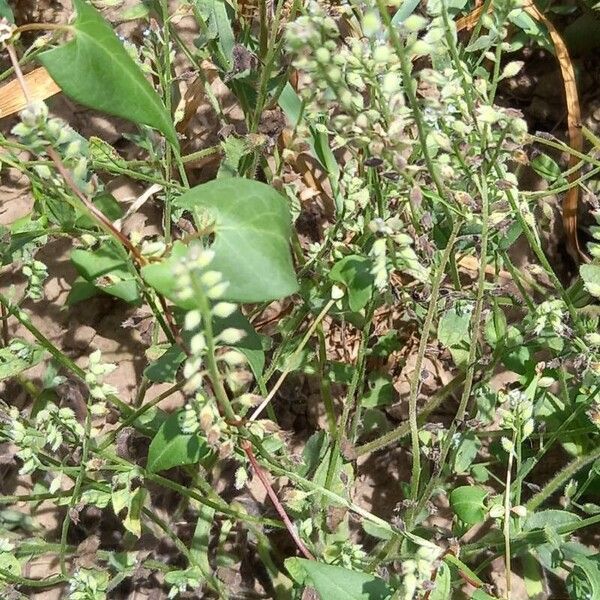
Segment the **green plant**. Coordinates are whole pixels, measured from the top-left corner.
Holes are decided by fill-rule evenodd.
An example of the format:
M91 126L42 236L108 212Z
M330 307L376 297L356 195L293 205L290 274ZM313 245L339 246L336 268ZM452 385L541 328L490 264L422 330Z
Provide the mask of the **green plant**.
M185 1L171 14L166 0L142 3L132 15L149 21L142 42L121 41L91 2L74 0L75 16L69 25L11 25L9 5L0 1L1 39L26 99L31 93L20 69L37 59L67 95L84 106L126 119L137 127L127 138L138 154L127 160L105 140L83 137L39 102L28 102L12 132L0 135L0 163L27 176L35 203L30 215L3 226L2 266L18 268L27 284L0 293L3 327L0 379L18 382L31 401L17 408L7 396L0 408L0 437L14 448L19 475L31 491L0 496L0 585L15 598L33 589L61 586L70 599L118 597L148 578L169 597L240 597L249 590L230 590L222 572L262 563L252 584L270 597L299 598L308 585L326 600L346 598L454 598L466 581L477 588L472 598L511 597L514 565L519 563L530 598L544 594L547 572L560 577L572 599L594 598L598 587L598 553L574 539L600 522L597 503L600 346L597 315L589 296L600 296L596 264L581 266L581 281L566 289L544 253L535 207L539 193L522 192L513 161L532 140L576 153L554 139L529 136L521 113L498 105L498 82L519 72L524 63L503 58L522 43L509 37L506 25L527 14L516 1L495 2L466 44L458 40L455 21L467 2L404 3L393 12L383 0L349 1L334 5L276 2L271 16L263 2L255 16L222 0ZM108 380L115 367L92 350L83 369L32 317L52 273L39 252L59 236L72 242L70 260L77 272L64 310L76 312L80 303L98 295L113 297L116 306L146 309L151 321L142 380L129 403ZM218 145L187 152L174 63L181 55L194 70L224 138ZM393 444L410 468L405 481L393 480L383 492L403 499L383 516L356 493L365 457L378 457ZM286 386L292 379L314 383L323 420L308 429L299 456L292 454L280 411ZM118 226L127 215L108 189L117 175L142 182L161 211L161 235L146 237ZM118 543L79 545L87 512L118 522ZM244 118L237 134L202 68L210 59ZM324 233L311 243L300 236L304 198L323 199ZM277 512L253 511L219 486L224 476L230 489L246 490L252 477ZM43 532L34 520L40 501L64 508L58 533ZM551 180L550 194L583 183L566 179L556 164L542 158L532 166ZM215 179L191 186L193 161L215 155L221 159ZM552 477L539 481L534 471L559 446L568 458ZM67 377L84 387L81 413L60 404ZM50 555L59 568L46 578L25 577L25 566ZM537 265L531 273L518 270L512 252L522 237ZM182 39L175 22L184 13L193 16L199 32L192 45ZM407 420L399 425L389 412L402 378ZM136 542L145 535L168 546L167 554L139 552ZM502 589L491 588L489 564L503 557ZM37 29L53 32L27 49L20 36ZM443 536L433 517L448 505L452 511ZM180 393L179 408L167 415L158 403ZM42 384L27 377L29 369L43 362ZM513 383L499 388L493 376L502 369ZM436 365L445 372L444 385L431 385ZM441 405L450 406L450 418L439 424ZM293 135L281 135L283 112ZM161 384L167 389L148 400L150 389ZM26 502L31 518L11 507ZM161 509L160 496L168 492L169 507ZM579 159L597 167L593 154ZM280 542L282 529L294 549ZM266 310L278 311L273 325Z

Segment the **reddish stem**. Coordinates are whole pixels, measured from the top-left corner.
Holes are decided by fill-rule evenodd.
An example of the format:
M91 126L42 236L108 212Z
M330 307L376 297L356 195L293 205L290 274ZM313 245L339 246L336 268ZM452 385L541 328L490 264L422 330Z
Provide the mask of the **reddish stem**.
M300 552L309 560L315 560L300 538L295 528L291 522L271 485L266 476L262 468L258 463L251 447L250 443L246 440L241 443L242 448L246 454L251 464L252 468L260 480L273 504Z
M140 265L144 265L146 261L139 251L130 241L126 236L122 234L102 212L96 208L92 202L79 189L75 183L70 173L53 147L47 145L46 152L52 161L70 189L81 201L89 212L91 212L96 220L104 226L133 256L136 262Z

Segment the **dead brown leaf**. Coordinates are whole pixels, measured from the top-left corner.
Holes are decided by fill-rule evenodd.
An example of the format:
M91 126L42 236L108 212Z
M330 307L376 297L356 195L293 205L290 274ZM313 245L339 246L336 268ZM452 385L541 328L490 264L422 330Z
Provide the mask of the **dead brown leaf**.
M40 67L25 75L25 79L31 99L35 101L43 101L61 91L60 89L52 79L44 67ZM15 79L6 84L0 88L0 119L19 112L25 108L28 103L21 89L19 82Z

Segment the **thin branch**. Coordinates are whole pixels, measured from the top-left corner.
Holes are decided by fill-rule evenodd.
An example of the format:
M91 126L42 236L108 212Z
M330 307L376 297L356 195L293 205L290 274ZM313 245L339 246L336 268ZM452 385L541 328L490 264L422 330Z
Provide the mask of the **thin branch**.
M309 560L314 560L313 556L306 547L300 538L294 526L291 522L271 485L253 453L250 442L246 440L241 443L242 448L246 454L251 464L254 471L264 487L276 510L280 516L300 552Z

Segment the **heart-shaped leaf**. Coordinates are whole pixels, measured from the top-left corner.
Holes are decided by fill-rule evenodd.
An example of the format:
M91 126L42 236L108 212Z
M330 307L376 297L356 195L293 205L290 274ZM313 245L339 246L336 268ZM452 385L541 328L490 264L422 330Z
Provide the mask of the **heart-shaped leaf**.
M149 472L154 473L178 466L195 464L209 455L211 451L205 440L197 434L182 434L179 424L179 416L181 410L170 415L168 419L163 423L150 444L146 468Z
M209 269L221 272L229 286L225 294L225 299L237 302L260 302L284 297L296 292L298 286L292 264L289 242L291 227L291 217L285 200L274 188L262 183L242 178L228 178L215 180L195 187L173 201L174 206L191 212L199 229L205 227L208 220L212 221L212 228L215 238L212 248L216 255Z
M82 105L152 127L162 132L172 145L179 145L171 117L155 91L115 34L112 28L96 9L82 0L73 0L77 15L72 27L73 39L64 45L42 53L39 58L59 87L70 97Z

